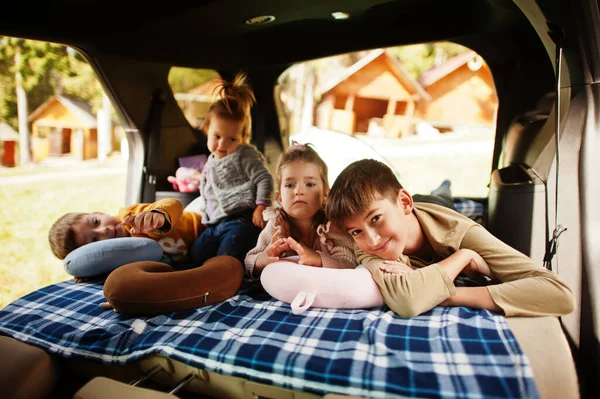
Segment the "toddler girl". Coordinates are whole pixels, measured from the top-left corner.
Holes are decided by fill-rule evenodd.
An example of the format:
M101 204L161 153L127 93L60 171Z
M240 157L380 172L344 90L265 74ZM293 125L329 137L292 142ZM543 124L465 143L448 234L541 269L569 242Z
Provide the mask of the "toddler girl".
M195 241L190 250L190 259L194 265L199 266L209 259L217 255L227 255L235 257L243 264L247 252L254 246L265 223L262 217L263 211L270 203L273 192L273 178L265 167L263 155L250 143L251 133L251 122L250 109L255 101L254 94L248 85L244 74L238 74L232 82L220 81L220 98L211 106L204 122L203 129L207 135L207 146L211 153L204 167L201 179L200 197L185 209L199 212L203 215L202 223L208 226Z
M298 263L310 266L333 268L354 268L356 263L352 247L352 238L345 232L338 230L325 219L324 208L329 189L327 165L310 146L294 143L283 155L278 163L276 181L277 189L276 196L282 208L267 208L262 215L268 224L259 236L257 246L249 251L245 259L246 270L252 278L258 278L265 267L269 264L294 253L299 256Z

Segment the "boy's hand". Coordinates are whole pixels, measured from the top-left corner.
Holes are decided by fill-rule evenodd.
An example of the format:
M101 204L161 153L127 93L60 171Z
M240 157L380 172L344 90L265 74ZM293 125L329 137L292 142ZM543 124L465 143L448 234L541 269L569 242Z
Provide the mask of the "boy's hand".
M322 267L322 260L320 254L313 250L299 243L291 237L288 237L283 240L290 245L288 246L298 254L300 258L298 264L306 265L309 266Z
M162 213L158 212L141 212L140 214L127 216L122 222L122 224L131 226L130 234L134 235L143 234L147 234L153 230L161 228L165 223L165 217Z
M258 204L254 210L252 217L253 224L257 227L261 228L262 229L264 228L266 223L265 222L263 216L263 212L266 206L262 204Z
M382 265L379 266L379 269L387 273L395 274L399 274L399 275L408 273L414 270L408 266L408 265L395 261L385 260Z

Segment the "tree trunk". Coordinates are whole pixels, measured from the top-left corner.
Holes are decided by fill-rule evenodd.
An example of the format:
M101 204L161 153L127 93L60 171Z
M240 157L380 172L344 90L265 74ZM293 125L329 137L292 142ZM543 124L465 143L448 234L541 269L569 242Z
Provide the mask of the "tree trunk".
M20 70L20 59L21 55L18 49L15 56L15 63L17 67L17 71L15 77L16 84L17 104L18 121L20 156L20 165L25 165L31 163L30 148L30 141L28 125L28 104L26 92L23 87L22 76Z
M308 132L313 125L314 101L314 95L315 75L313 66L307 63L304 75L305 76L304 83L304 95L302 112L301 119L301 132Z
M290 134L294 134L300 132L302 128L301 123L302 123L303 97L304 92L305 76L305 64L303 63L295 66L295 75L294 77L295 81L294 106L292 112L292 124Z
M98 159L105 161L112 151L112 135L111 112L111 103L109 97L103 92L103 108L98 113Z

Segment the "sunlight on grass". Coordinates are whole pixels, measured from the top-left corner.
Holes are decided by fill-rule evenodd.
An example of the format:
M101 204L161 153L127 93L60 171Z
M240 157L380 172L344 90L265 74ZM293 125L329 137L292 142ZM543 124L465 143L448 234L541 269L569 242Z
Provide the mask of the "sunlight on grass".
M30 184L3 185L0 191L0 236L0 260L0 309L20 297L36 289L71 278L63 269L61 261L54 257L48 245L48 231L54 221L64 213L81 211L86 212L96 211L114 214L124 205L126 178L125 167L123 167L123 174L114 175L75 178L66 173L59 178Z

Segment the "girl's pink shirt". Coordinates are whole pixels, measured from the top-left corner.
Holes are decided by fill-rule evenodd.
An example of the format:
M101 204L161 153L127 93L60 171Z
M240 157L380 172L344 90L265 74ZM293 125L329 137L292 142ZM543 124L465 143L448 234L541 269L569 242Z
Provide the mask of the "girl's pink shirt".
M321 255L323 267L343 269L348 268L355 268L357 264L354 254L353 241L350 235L343 231L339 230L329 222L322 224L317 227L317 237L311 248ZM268 207L263 213L263 217L267 224L259 236L257 244L253 249L249 251L245 259L245 267L248 274L251 278L257 258L264 252L271 243L272 238L276 233L279 226L281 218L276 217L279 215L285 215L285 211L280 208L276 208Z

